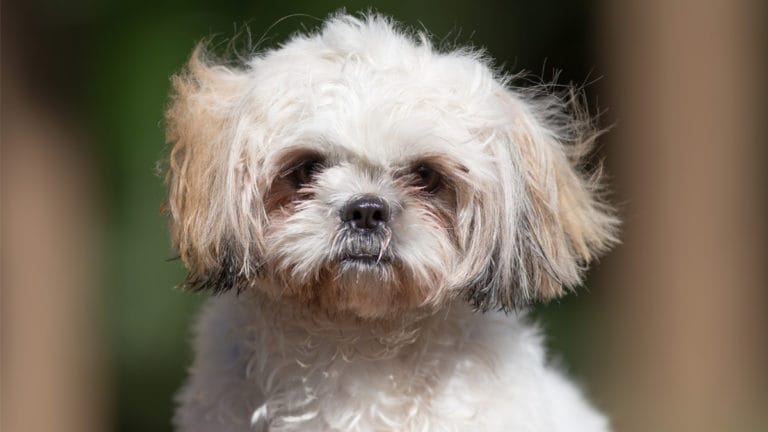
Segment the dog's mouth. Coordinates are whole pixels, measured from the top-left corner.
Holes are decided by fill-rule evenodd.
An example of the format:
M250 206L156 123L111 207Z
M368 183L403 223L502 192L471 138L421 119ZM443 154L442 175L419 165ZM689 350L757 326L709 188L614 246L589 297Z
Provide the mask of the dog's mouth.
M391 258L388 256L383 256L374 254L360 253L348 253L343 256L340 261L345 264L357 265L364 266L371 266L386 265L391 262Z
M371 233L359 232L356 230L342 230L336 238L334 244L335 253L333 253L334 260L340 263L349 270L388 266L393 260L391 245L390 246L391 233L387 230L378 231Z

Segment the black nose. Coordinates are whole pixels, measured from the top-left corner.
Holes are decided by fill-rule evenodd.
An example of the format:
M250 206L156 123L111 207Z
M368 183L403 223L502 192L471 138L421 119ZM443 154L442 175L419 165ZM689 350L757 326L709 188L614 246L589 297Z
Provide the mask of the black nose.
M390 217L389 207L383 199L371 196L364 196L364 197L353 199L344 206L341 211L341 217L342 221L346 222L359 229L374 229L388 222Z

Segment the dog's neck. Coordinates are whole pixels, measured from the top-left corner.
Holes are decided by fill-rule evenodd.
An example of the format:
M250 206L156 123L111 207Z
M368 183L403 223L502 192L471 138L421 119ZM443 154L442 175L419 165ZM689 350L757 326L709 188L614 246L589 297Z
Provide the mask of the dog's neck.
M361 318L347 312L333 312L323 311L290 301L272 299L258 292L248 292L240 295L248 298L248 307L253 309L278 340L300 345L291 348L307 352L319 349L336 349L334 356L379 359L394 357L415 344L427 333L451 322L445 318L454 308L469 309L464 305L453 304L439 310L416 310L384 319L373 319Z

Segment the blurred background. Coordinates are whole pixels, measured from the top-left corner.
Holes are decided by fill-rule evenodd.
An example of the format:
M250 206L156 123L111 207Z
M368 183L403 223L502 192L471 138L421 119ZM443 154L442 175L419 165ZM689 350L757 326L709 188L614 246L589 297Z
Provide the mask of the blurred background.
M598 156L605 159L617 203L624 219L623 244L600 262L579 294L536 309L535 314L547 331L554 359L585 386L595 403L612 417L616 431L768 431L768 234L766 230L766 171L768 135L766 2L758 0L630 0L446 1L439 3L297 1L277 3L250 1L27 0L2 2L2 246L0 426L3 432L169 431L174 397L190 361L189 324L203 297L174 289L185 273L169 247L165 219L158 213L165 192L155 164L167 154L162 123L171 74L180 69L195 43L206 36L222 42L246 27L269 48L298 30L317 28L318 18L343 7L353 12L373 7L410 25L427 28L437 39L485 47L509 72L526 70L546 81L585 85L589 101L604 126L614 126L602 141Z

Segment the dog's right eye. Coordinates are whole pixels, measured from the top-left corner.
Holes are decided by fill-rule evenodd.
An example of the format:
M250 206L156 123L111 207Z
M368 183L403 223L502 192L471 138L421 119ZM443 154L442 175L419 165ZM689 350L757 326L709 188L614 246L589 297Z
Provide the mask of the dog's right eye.
M316 158L310 158L300 162L293 170L291 176L294 183L297 188L311 183L316 175L322 168L322 161Z

